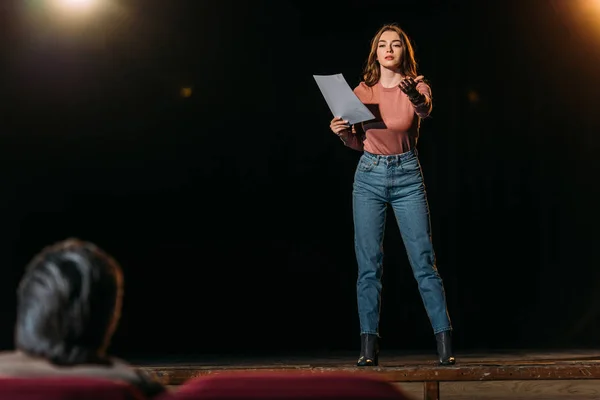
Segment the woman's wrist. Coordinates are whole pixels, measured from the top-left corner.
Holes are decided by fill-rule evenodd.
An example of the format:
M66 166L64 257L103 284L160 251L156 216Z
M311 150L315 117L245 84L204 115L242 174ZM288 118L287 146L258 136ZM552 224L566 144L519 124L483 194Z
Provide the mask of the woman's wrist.
M337 136L342 137L348 137L350 135L351 131L352 128L350 127L345 129L344 129L337 133L336 134Z

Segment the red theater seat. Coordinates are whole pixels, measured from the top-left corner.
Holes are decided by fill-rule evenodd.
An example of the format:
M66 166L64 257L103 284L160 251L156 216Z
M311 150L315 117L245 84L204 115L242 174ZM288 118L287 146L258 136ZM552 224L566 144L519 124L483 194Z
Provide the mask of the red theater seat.
M360 374L334 372L330 373L294 372L283 372L232 372L216 374L193 379L185 383L176 391L167 396L169 400L179 400L256 399L284 399L289 400L312 399L343 399L380 400L389 399L402 400L407 398L395 385L374 377Z
M125 383L99 379L81 378L61 378L0 378L0 400L145 400L145 397L132 386Z

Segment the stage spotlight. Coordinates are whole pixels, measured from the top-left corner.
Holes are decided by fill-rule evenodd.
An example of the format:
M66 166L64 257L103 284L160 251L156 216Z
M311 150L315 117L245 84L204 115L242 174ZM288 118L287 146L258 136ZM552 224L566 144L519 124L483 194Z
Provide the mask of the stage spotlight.
M72 13L86 13L92 11L98 4L100 0L51 0L52 5L57 9L63 12Z
M95 0L60 0L66 5L64 6L75 7L86 7L91 5L94 1Z

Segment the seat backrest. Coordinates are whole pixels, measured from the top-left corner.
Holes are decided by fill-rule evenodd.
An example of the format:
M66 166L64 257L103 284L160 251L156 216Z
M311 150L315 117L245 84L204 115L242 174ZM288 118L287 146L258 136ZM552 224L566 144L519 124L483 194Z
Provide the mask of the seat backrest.
M259 372L233 372L221 373L195 378L185 383L168 397L173 400L190 400L245 399L284 399L288 400L323 399L400 400L408 399L400 389L393 384L370 375L364 374L337 372L307 372L303 371Z
M145 400L145 397L134 387L124 382L121 382L92 378L54 377L50 378L24 378L2 377L0 380L0 400Z

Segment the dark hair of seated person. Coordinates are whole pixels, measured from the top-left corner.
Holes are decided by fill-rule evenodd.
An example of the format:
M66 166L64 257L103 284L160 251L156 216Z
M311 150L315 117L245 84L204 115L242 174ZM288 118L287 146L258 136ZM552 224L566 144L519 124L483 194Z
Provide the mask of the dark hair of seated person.
M31 260L19 285L17 295L17 320L15 328L15 345L17 349L31 356L43 358L56 365L99 364L111 363L106 353L111 338L117 326L121 311L123 291L123 276L121 268L115 260L94 244L76 239L69 239L45 248Z

